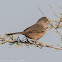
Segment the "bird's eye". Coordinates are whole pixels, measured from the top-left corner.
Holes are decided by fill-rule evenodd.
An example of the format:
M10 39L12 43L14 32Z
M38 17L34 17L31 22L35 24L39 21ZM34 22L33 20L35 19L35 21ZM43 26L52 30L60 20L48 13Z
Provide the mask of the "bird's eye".
M44 32L44 30L41 31Z

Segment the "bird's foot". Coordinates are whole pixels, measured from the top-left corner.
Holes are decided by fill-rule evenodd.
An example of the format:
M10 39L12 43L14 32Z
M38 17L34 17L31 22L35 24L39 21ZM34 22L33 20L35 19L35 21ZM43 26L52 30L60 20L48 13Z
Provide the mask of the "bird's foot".
M40 42L36 40L34 41L40 44L39 45L43 47L44 45Z
M40 42L39 41L40 46L44 47L42 46L45 46Z

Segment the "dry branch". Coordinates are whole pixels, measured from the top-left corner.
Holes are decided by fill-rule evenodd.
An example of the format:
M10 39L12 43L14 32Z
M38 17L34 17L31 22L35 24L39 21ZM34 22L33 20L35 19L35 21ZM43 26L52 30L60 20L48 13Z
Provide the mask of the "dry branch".
M43 47L53 48L57 50L62 50L62 47L58 48L60 47L55 47L51 45L47 44L40 45L39 43L35 43L33 40L29 41L28 38L25 38L25 40L23 39L22 41L17 35L17 38L15 38L12 34L12 38L10 35L9 37L4 35L4 37L1 36L0 39L0 46L2 44L9 43L9 45L11 45L15 44L19 46L22 46L24 44L28 46L31 46L29 45L38 47L42 48Z

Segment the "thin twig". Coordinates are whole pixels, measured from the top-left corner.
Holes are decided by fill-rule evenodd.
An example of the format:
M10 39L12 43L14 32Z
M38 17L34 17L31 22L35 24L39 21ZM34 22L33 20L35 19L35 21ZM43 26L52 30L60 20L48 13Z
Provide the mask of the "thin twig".
M40 8L38 8L42 14L46 17L47 17L43 12L43 10L42 12Z
M41 13L47 18L48 18L43 11L39 8L38 8Z
M45 45L45 47L53 48L58 50L62 50L62 48L56 47L49 45Z
M54 9L50 4L48 0L46 0L46 1L52 10L54 14L57 18L57 19L60 18L56 13L54 10Z

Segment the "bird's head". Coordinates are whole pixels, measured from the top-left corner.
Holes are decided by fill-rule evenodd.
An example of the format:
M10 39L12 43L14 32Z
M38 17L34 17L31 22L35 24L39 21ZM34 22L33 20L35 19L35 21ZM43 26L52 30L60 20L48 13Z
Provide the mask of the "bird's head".
M48 19L45 17L43 17L39 19L36 23L37 24L42 25L47 28L49 23L50 23Z

